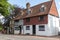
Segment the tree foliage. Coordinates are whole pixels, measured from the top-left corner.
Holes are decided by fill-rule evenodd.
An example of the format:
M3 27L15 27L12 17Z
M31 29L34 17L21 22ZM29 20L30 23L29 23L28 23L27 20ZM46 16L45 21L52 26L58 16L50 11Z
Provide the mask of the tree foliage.
M9 8L8 10L9 6L10 6L12 5L8 3L7 0L0 0L0 13L4 16L10 15L9 14Z

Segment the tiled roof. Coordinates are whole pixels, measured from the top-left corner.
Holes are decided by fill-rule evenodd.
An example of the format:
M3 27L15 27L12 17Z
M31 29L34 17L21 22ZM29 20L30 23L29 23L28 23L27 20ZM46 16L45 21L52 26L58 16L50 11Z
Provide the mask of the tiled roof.
M56 5L54 1L54 0L53 1L50 8L49 14L59 17Z
M50 1L46 2L45 2L32 7L31 6L32 13L28 15L27 14L24 18L36 16L41 15L48 14L50 7L52 2ZM46 6L46 10L43 12L41 12L39 11L42 5L45 5Z
M17 19L25 18L37 16L43 15L50 14L54 16L58 16L57 17L59 16L57 11L56 6L54 1L47 1L49 2L45 2L32 7L30 7L30 8L32 12L33 13L31 13L28 15L26 15L27 11L27 9L24 9L24 15L22 16L18 16ZM44 12L41 12L39 11L42 5L45 5L46 8Z

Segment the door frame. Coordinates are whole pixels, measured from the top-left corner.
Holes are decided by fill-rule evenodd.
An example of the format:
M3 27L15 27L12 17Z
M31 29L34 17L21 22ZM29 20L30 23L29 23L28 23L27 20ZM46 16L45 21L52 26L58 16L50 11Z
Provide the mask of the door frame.
M35 35L36 35L36 25L32 25L32 34Z
M20 34L19 32L20 35L22 32L22 25L19 26L20 30Z

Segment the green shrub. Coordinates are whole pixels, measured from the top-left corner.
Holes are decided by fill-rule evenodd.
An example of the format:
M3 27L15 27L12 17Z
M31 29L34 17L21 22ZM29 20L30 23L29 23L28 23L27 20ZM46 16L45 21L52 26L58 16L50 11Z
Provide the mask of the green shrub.
M0 30L2 30L2 26L0 24Z

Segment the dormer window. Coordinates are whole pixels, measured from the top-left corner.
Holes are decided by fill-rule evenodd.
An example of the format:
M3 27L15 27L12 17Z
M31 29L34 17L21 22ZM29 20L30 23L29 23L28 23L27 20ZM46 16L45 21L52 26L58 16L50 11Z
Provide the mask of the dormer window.
M46 8L45 5L42 5L40 9L40 12L44 12Z

